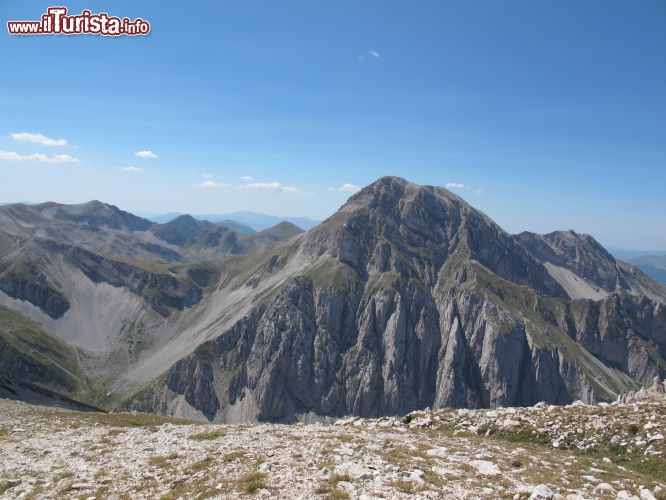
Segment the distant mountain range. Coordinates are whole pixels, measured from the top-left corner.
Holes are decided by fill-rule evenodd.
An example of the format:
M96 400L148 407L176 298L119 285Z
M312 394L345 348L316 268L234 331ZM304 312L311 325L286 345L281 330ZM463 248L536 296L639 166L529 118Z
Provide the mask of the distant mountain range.
M222 224L240 233L244 233L256 231L261 231L272 227L281 222L289 222L306 231L311 229L320 223L321 221L310 219L306 217L282 217L247 211L240 211L231 213L223 214L193 215L198 220L203 220ZM152 221L161 224L170 221L184 214L180 213L169 213L160 215L152 215L145 217Z
M405 413L418 408L527 406L543 400L555 404L608 400L666 375L666 290L632 264L617 260L591 236L569 231L509 235L488 217L445 188L416 185L398 177L384 177L353 195L336 213L306 233L289 221L252 233L182 214L160 225L98 201L77 205L9 205L0 208L0 394L41 401L51 392L59 402L74 400L97 407L133 409L225 422L262 420L286 422L348 415L371 416Z
M610 250L613 255L618 258L634 264L662 285L666 286L666 252L662 251L654 251L650 252L639 250L632 250L613 248Z
M651 255L643 255L639 257L631 259L631 262L638 266L644 272L652 277L658 282L666 287L666 254L653 254Z

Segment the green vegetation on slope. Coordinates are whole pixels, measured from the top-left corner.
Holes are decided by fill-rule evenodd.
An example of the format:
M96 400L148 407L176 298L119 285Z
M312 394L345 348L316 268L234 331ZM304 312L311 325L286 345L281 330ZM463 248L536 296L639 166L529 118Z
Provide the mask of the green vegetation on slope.
M0 377L12 381L33 383L39 386L73 397L89 395L93 385L85 376L79 364L74 349L53 335L44 330L41 326L19 313L0 305Z

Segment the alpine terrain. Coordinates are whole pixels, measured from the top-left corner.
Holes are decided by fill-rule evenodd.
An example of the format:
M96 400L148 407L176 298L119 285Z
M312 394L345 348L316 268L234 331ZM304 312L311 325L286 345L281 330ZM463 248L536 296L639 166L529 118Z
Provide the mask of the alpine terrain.
M164 224L153 223L97 201L79 205L9 205L0 208L0 395L33 402L57 401L65 406L136 410L218 422L322 420L351 416L374 418L425 409L530 406L542 401L552 404L610 401L666 376L666 291L635 266L616 260L590 236L564 230L546 235L507 233L485 215L442 187L419 186L396 177L383 177L351 197L334 215L306 233L287 221L257 233L238 233L230 227L181 216Z

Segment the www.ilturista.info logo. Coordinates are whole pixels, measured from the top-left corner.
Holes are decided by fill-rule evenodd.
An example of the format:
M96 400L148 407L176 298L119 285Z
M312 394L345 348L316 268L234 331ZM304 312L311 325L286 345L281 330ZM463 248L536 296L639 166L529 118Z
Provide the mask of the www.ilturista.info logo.
M106 13L94 14L89 10L83 10L80 15L67 15L68 11L66 7L49 7L46 13L42 15L40 21L8 21L7 26L10 35L35 35L64 34L68 35L91 34L107 36L136 35L147 35L150 31L150 23L139 18L132 21L128 18L121 18L110 16Z

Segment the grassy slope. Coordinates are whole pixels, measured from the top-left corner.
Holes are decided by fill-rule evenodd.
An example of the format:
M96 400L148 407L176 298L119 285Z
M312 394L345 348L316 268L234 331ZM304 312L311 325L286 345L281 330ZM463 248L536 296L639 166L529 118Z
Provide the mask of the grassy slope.
M0 376L10 380L31 382L52 390L71 396L83 396L85 392L90 390L89 384L79 364L74 349L45 330L39 325L21 314L0 305Z

